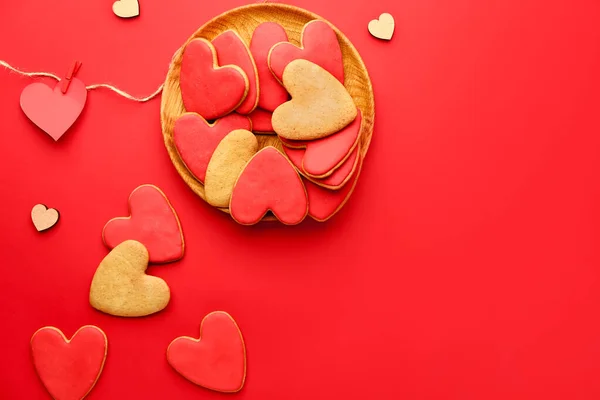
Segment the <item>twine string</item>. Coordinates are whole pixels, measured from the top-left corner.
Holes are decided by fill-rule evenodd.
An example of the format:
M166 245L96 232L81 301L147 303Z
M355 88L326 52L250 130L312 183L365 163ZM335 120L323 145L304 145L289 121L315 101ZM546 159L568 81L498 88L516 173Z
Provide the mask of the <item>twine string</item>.
M112 85L103 83L102 83L85 86L87 90L93 90L101 88L105 88L112 91L121 96L130 100L142 103L146 102L154 98L161 93L164 84L161 84L154 92L147 96L143 97L136 97ZM6 61L0 60L0 65L9 70L21 76L32 77L46 77L51 78L57 81L61 80L59 76L48 72L28 72L22 71L12 66L8 63Z

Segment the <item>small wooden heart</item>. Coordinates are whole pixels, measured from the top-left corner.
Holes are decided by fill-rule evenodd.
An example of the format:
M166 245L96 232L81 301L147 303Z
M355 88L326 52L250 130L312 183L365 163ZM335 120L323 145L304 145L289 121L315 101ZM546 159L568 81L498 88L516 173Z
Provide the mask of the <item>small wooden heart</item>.
M382 13L379 18L380 19L375 19L369 22L368 27L369 32L375 37L381 39L386 40L390 40L393 36L395 24L394 19L389 13Z
M50 229L52 227L58 222L60 214L57 209L49 208L42 204L36 204L32 209L31 214L32 220L36 229L40 232Z
M112 9L114 13L118 16L122 18L131 18L139 16L140 10L138 0L118 0L113 3Z

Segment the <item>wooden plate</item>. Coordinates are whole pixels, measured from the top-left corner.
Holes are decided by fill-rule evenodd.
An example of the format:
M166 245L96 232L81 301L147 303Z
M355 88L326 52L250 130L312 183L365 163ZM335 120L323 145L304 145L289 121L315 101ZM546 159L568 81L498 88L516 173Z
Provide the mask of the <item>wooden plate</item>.
M263 3L249 5L230 10L214 18L198 29L174 55L164 85L161 104L161 122L165 144L173 164L182 178L196 194L205 200L204 187L188 170L178 155L173 139L173 130L176 120L185 112L179 82L183 50L192 39L204 38L210 41L229 28L236 30L248 46L253 32L260 23L271 21L281 24L287 32L289 41L299 47L302 28L308 22L317 18L330 24L336 33L341 47L344 61L345 86L363 115L363 122L360 135L361 163L365 157L372 137L374 120L374 98L371 82L365 66L358 52L344 34L329 22L315 14L300 8L288 5ZM257 135L260 148L271 145L281 149L282 144L275 135ZM263 220L271 220L275 218L269 213ZM225 208L218 208L225 213L230 211Z

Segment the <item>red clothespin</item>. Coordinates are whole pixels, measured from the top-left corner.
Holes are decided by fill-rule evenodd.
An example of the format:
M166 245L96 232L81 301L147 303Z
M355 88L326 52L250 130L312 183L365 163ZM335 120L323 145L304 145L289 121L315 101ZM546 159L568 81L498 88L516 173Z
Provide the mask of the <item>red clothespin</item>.
M64 95L66 93L68 89L72 79L78 71L80 68L82 64L80 61L75 61L72 65L68 71L66 76L62 79L60 83L61 85L61 91Z

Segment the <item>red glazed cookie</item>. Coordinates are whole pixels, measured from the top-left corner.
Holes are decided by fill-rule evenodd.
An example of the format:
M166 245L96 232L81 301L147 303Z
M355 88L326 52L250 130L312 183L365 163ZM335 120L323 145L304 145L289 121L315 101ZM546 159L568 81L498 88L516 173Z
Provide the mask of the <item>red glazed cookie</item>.
M184 249L184 239L178 217L165 195L158 187L151 185L141 185L132 192L129 198L130 217L124 217L114 218L105 225L102 235L105 244L112 249L126 240L134 240L140 242L147 248L149 255L149 261L153 263L165 263L178 260L183 257Z
M359 166L351 177L351 181L339 190L331 191L303 178L309 201L309 216L319 222L323 222L329 219L339 211L350 197L356 185L360 171L361 166L359 160Z
M219 311L211 313L204 317L200 327L200 338L180 337L173 340L167 350L167 361L177 372L194 384L216 391L229 393L241 390L244 384L246 373L246 357L244 341L238 326L231 316L224 312Z
M357 145L350 155L339 167L334 170L332 174L324 178L314 178L306 175L302 169L302 158L303 160L305 150L301 149L291 149L284 146L284 151L292 163L298 170L302 174L304 178L318 185L331 190L337 190L344 186L351 178L358 166L360 157L360 147Z
M269 146L259 151L248 163L240 175L234 187L230 204L230 214L239 224L250 225L259 222L269 210L283 223L290 225L298 224L305 218L308 208L306 193L300 177L293 166L276 148Z
M54 327L44 327L35 332L31 339L31 351L34 367L41 381L54 400L81 400L91 391L102 372L107 352L107 338L103 331L94 326L83 326L69 339L58 329Z
M252 122L252 130L257 133L266 134L276 134L273 130L271 119L272 117L272 113L258 108L248 115Z
M282 26L274 22L264 22L257 27L254 32L250 44L250 50L255 61L257 69L260 89L258 106L263 109L271 112L288 99L287 92L280 83L273 75L269 67L268 56L271 49L276 43L289 41L287 35Z
M285 146L289 144L294 148L306 148L302 162L302 170L308 175L316 178L320 178L328 176L342 164L350 156L357 145L361 128L362 118L360 110L358 110L357 116L353 122L348 125L339 132L321 139L310 141L291 141L284 138L280 138Z
M233 130L242 129L252 131L252 123L248 117L233 113L217 120L212 125L199 115L195 113L186 113L177 120L174 127L173 138L176 148L183 162L196 179L204 183L207 167L214 151L222 139Z
M303 28L301 41L302 45L300 48L290 43L285 42L276 44L271 50L269 54L269 65L271 70L280 82L283 81L283 73L286 66L292 61L296 59L304 59L314 63L320 66L329 72L343 84L344 82L344 69L341 49L336 35L332 28L324 21L314 20L307 23Z
M244 72L249 82L248 90L246 97L236 109L239 114L249 114L257 107L258 103L260 89L258 85L258 78L256 66L249 49L238 34L232 30L227 30L216 37L212 42L216 50L219 65L234 65L240 67ZM227 92L226 88L222 88L223 92Z
M185 48L182 61L180 75L180 84L183 103L187 111L197 113L207 120L211 120L222 117L240 106L248 94L249 88L249 79L240 67L231 65L219 67L217 63L217 57L213 45L205 39L194 39Z

